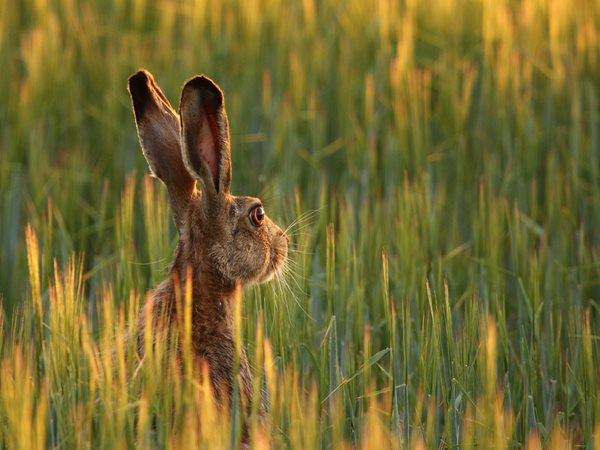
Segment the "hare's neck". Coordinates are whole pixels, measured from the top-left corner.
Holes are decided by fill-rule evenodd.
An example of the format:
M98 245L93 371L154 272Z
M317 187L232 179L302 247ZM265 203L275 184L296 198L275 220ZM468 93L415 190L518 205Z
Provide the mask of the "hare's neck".
M193 344L197 355L208 362L213 385L218 399L231 399L234 374L234 363L236 351L235 338L235 311L237 303L241 301L241 287L237 284L231 290L216 292L206 285L202 284L196 288L199 295L194 297L192 320L193 320ZM252 380L246 356L242 345L239 357L239 371L242 383L241 388L247 404L251 404L252 386Z
M180 285L180 292L184 293L186 288L186 278L191 275L192 281L192 307L193 327L199 334L198 338L213 334L223 337L233 336L233 324L235 305L241 298L241 289L238 283L229 283L209 268L196 267L192 269L186 262L192 259L180 241L177 246L174 259L170 269L173 294L175 290L174 286L179 279Z
M209 363L211 376L216 393L222 399L231 397L236 349L235 340L235 311L237 303L241 301L241 288L239 284L227 285L205 273L195 273L193 280L192 324L192 342L196 355ZM239 369L242 381L242 391L249 400L252 392L252 384L250 370L243 347L239 358Z
M239 285L225 286L219 283L211 282L210 278L202 274L198 274L194 277L193 288L193 293L192 314L193 324L198 334L199 345L208 335L215 335L228 340L234 336L234 319L235 309L237 302L241 301L241 289Z

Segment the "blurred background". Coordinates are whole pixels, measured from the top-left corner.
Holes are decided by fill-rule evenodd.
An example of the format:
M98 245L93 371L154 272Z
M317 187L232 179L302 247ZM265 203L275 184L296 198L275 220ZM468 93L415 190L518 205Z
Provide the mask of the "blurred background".
M558 273L549 280L582 300L598 296L599 189L598 72L600 40L598 3L591 1L500 1L448 0L425 4L417 1L304 2L251 1L183 2L178 1L40 1L2 2L0 52L3 81L0 85L0 212L0 285L6 307L22 299L25 274L23 228L29 222L49 235L44 247L61 262L73 252L85 254L91 280L107 278L125 244L137 247L129 257L146 262L142 211L136 208L127 235L115 240L122 197L129 176L134 204L140 203L139 182L147 170L139 148L126 85L127 77L141 66L152 71L176 108L183 80L202 72L215 79L225 91L232 132L235 192L267 196L269 213L279 219L294 220L284 206L299 199L304 210L320 208L325 221L354 230L376 255L385 246L399 266L393 282L407 292L415 271L425 276L439 257L455 250L456 262L445 267L457 290L481 291L468 272L481 272L481 262L494 253L494 267L529 276L529 257L541 249L540 276L549 270ZM134 268L137 289L149 288L154 265ZM511 220L525 242L511 242ZM133 285L124 285L124 295Z
M291 231L295 251L285 284L249 289L244 306L250 349L260 320L283 369L290 366L306 380L316 380L320 402L365 363L392 396L388 416L408 443L413 430L424 430L428 445L458 444L466 398L477 398L485 381L478 372L479 325L491 318L498 324L498 380L515 423L510 442L523 442L532 429L545 438L557 423L577 442L591 442L595 422L599 420L600 238L600 4L595 0L309 0L286 2L275 0L157 0L0 0L0 300L8 318L30 295L24 226L30 223L40 242L40 277L46 301L55 263L62 268L74 253L80 263L84 309L94 324L98 303L108 290L118 306L133 294L142 295L163 279L177 238L162 185L150 178L138 141L126 86L128 76L142 66L151 71L176 109L183 81L197 73L207 74L223 88L231 127L234 193L262 196L268 214L285 227L299 219ZM342 435L358 441L355 419L362 413L359 399L370 383L356 380L339 390L346 413ZM419 419L428 398L439 414L430 427ZM384 350L377 361L368 356Z

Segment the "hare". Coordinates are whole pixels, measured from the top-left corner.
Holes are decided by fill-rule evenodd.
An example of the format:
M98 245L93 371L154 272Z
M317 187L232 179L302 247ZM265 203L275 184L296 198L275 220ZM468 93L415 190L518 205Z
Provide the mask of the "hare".
M139 140L151 173L165 184L179 238L169 270L170 276L155 289L152 300L152 312L164 310L166 327L175 327L178 316L175 294L177 288L182 290L188 273L192 275L192 350L197 359L207 362L217 405L227 406L231 400L235 352L233 322L234 302L241 300L241 289L246 285L268 281L284 266L288 252L288 236L269 219L259 198L231 195L230 190L232 174L229 131L223 93L213 81L202 75L193 77L185 83L181 95L179 116L175 111L149 72L142 69L129 78L128 88L131 96ZM252 383L246 355L240 356L241 393L247 400L251 397ZM143 349L143 310L138 339L140 354Z

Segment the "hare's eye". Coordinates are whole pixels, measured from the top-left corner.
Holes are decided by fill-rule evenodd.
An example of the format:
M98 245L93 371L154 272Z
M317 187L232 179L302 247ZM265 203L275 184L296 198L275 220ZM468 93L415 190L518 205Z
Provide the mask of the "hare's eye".
M260 206L256 206L250 211L249 218L252 224L257 227L261 226L263 223L265 218L265 214L264 209Z

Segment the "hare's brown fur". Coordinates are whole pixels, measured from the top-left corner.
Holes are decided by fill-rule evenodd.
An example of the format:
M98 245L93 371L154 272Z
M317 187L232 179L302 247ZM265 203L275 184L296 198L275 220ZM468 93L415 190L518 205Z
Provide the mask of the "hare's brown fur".
M169 276L154 292L152 300L153 324L157 326L159 312L165 316L167 327L175 327L178 315L175 293L177 287L182 293L188 274L192 276L192 348L197 358L207 363L217 402L226 407L231 399L235 350L233 312L244 285L266 281L281 269L287 257L287 238L282 230L265 215L260 224L252 221L252 212L263 206L258 198L231 195L229 191L231 180L231 163L228 125L222 92L211 80L202 76L191 78L183 88L179 116L172 108L149 72L141 70L128 79L141 146L151 170L166 185L179 237ZM252 392L252 382L247 360L243 351L240 357L241 393L249 400ZM140 323L139 344L142 353L145 319L143 310Z

